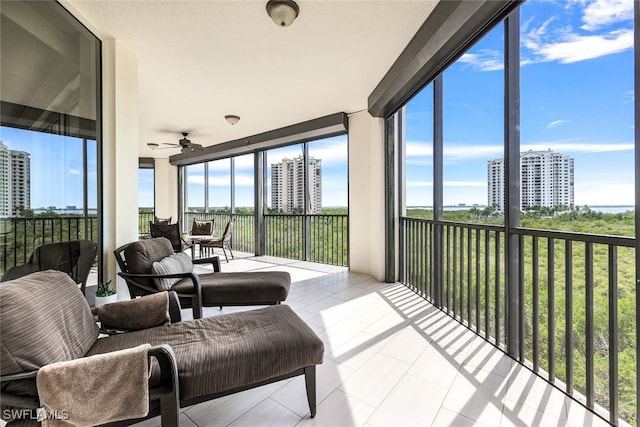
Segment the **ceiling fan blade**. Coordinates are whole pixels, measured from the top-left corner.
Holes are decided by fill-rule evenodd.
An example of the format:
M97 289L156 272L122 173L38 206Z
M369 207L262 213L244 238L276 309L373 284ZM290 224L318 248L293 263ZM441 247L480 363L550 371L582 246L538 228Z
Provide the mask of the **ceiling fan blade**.
M150 149L154 150L163 149L169 149L179 147L179 144L169 143L147 143L147 145ZM165 146L160 146L162 145L167 145Z

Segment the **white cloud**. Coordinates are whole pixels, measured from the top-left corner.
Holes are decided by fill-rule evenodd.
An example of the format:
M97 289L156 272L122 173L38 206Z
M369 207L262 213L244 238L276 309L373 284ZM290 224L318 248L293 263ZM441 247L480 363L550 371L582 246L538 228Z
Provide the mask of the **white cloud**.
M311 157L321 159L323 165L333 165L342 163L347 164L347 150L346 137L340 139L325 141L317 143L311 143L309 152ZM293 159L302 155L302 148L298 145L287 147L267 152L268 164L279 163L285 158Z
M626 91L624 95L625 97L625 101L622 103L626 104L633 103L635 100L635 94L633 90L628 90L630 91Z
M565 141L550 141L521 145L521 153L529 150L538 151L545 151L550 149L564 154L575 153L594 153L628 151L634 151L634 143L576 143ZM502 158L504 149L502 145L445 145L443 155L445 161L474 159L475 158L486 160L491 159ZM414 159L418 156L432 156L432 150L430 145L422 144L418 142L408 142L406 152L407 164L427 164L425 162Z
M583 24L581 28L585 30L595 30L601 27L624 21L633 19L633 12L634 2L629 0L595 0L587 5L584 9L582 18Z
M576 179L575 186L575 204L580 206L583 205L634 205L634 186L633 182L607 181L600 180L594 181L585 181Z
M254 184L254 180L253 175L247 174L241 174L236 171L235 180L235 185L238 186L251 186L251 188Z
M504 66L504 57L503 52L489 49L481 49L473 53L466 53L459 58L458 62L469 64L475 69L481 71L494 71L503 70Z
M578 11L582 24L579 28L575 28L570 25L564 25L558 22L561 16L552 16L537 27L532 27L533 20L523 23L522 43L525 48L522 55L521 64L526 65L531 63L556 61L565 64L598 58L606 55L624 52L633 48L633 30L632 26L633 10L633 2L629 0L574 0L565 4L563 14L569 16L574 5L579 7ZM613 29L612 24L619 24ZM608 29L602 30L607 25Z
M606 152L629 151L634 151L634 143L603 144L583 143L562 143L548 142L550 143L526 144L521 146L521 151L526 151L530 150L537 151L544 151L551 149L556 152L567 153L599 153Z
M498 157L502 154L503 149L502 145L450 145L445 144L443 151L444 160L453 160L458 159ZM429 157L433 155L431 144L416 142L407 142L406 147L406 155L408 163L411 157L424 156Z
M80 170L74 169L69 169L69 171L68 171L70 175L79 175L81 174Z
M487 187L487 182L485 181L444 181L443 184L444 187Z
M228 175L226 176L210 176L208 181L208 185L211 186L215 186L230 187L230 176Z
M416 188L433 187L433 182L431 181L407 181L406 183L406 187Z
M204 185L204 175L201 175L187 174L187 182L190 184Z
M421 156L432 156L433 153L432 148L432 143L420 142L412 142L408 141L405 146L406 157Z
M496 158L501 157L504 149L502 145L448 145L450 146L445 145L443 155L445 160L458 160L474 158Z
M556 120L551 122L545 127L548 129L550 129L558 126L567 122L569 122L566 120Z
M566 64L592 59L615 53L619 53L633 48L633 30L618 30L605 34L584 36L573 33L566 34L563 40L552 43L531 45L530 47L542 62L556 61Z

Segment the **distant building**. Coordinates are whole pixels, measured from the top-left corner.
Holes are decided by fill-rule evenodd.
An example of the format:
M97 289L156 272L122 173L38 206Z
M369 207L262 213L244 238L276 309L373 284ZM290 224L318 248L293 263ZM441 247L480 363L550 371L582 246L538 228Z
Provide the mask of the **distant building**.
M19 215L22 209L28 209L31 207L30 190L30 153L22 151L11 150L11 172L12 206L12 215Z
M11 195L11 153L7 146L2 142L0 140L0 217L10 217L12 212Z
M27 209L31 207L30 192L30 153L16 150L10 150L4 143L0 142L0 216L16 216L20 214L22 209Z
M275 163L271 164L271 207L286 213L292 213L296 210L301 212L305 211L304 207L305 199L304 159L302 155L292 159L285 158L279 163ZM309 158L308 160L309 174L309 182L308 186L309 202L308 213L320 213L322 208L322 184L321 159Z
M520 170L521 182L520 211L536 206L542 206L551 208L561 205L574 206L574 159L566 155L550 151L529 151L520 154ZM504 212L505 208L504 196L505 192L504 171L504 159L488 160L488 205L496 207L497 212Z

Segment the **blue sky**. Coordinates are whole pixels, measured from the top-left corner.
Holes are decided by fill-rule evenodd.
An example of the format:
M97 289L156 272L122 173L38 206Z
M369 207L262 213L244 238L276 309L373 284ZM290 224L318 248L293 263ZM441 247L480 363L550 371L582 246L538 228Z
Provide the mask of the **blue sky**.
M575 158L575 204L604 205L634 203L633 144L633 0L529 0L521 8L521 149L551 149ZM444 155L445 204L487 204L487 160L502 157L503 131L503 26L501 23L444 73ZM32 207L82 205L81 145L77 139L34 133L2 127L0 131L0 140L13 149L25 150L32 154ZM407 205L432 205L432 86L428 86L407 105ZM310 155L323 160L323 206L345 206L347 202L347 157L346 136L310 143ZM253 156L242 156L236 160L236 206L253 206ZM210 206L229 206L229 186L228 161L214 162L210 170ZM202 206L204 202L204 175L192 166L189 175L189 206ZM269 151L268 164L300 155L302 149L298 145ZM140 206L152 206L151 177L142 174L140 182ZM95 163L91 163L90 188L95 189ZM89 206L95 206L95 192L91 192Z
M324 207L347 206L347 135L318 140L309 143L309 156L322 160L322 194ZM209 207L222 207L229 206L230 190L229 159L211 162L209 168ZM253 155L246 155L235 158L236 207L253 206ZM202 165L195 165L188 168L188 205L192 207L199 207L204 205L204 169ZM302 155L302 145L296 145L270 150L266 153L268 169L267 174L267 204L271 204L271 192L270 172L271 164L281 162L283 158L294 158Z
M53 206L60 208L68 206L75 206L80 208L84 205L83 198L83 176L82 139L4 127L0 127L0 140L11 149L25 151L30 153L31 171L31 209L47 208ZM97 206L97 179L96 146L95 141L90 141L87 145L89 193L88 207L94 210Z
M634 204L633 181L633 0L579 0L559 1L529 0L521 8L521 151L551 149L575 158L575 203L581 205ZM503 131L503 78L504 26L500 25L479 42L444 73L444 203L487 204L487 160L502 157ZM407 106L407 205L432 205L432 164L431 157L432 125L432 89L429 85Z

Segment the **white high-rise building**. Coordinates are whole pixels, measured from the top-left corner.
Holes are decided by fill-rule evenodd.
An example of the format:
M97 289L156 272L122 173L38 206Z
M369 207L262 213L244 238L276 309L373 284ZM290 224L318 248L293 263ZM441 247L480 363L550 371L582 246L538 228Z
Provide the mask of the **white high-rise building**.
M529 151L520 154L520 172L521 180L520 211L536 206L553 207L561 205L574 206L574 159L566 155L550 151ZM497 212L504 212L505 208L504 196L505 192L504 171L504 159L488 160L488 205L496 207Z
M12 215L16 216L20 214L22 209L27 209L31 207L30 190L30 153L23 151L11 150L11 168L12 210Z
M304 160L303 156L299 156L293 159L284 158L280 163L275 163L271 164L271 207L280 211L288 213L298 212L303 213L305 200ZM320 213L322 206L322 182L321 159L309 158L308 164L309 170L309 205L308 213Z
M8 217L12 215L11 193L11 152L5 144L0 141L0 217Z

